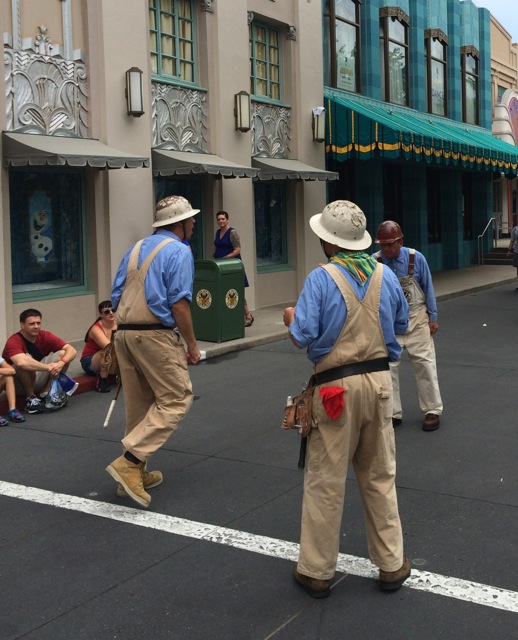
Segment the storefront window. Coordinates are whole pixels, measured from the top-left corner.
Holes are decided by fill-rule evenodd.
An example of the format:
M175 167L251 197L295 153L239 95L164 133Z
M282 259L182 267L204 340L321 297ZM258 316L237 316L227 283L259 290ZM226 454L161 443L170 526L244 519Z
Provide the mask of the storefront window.
M360 3L354 0L326 0L324 7L324 72L325 76L324 83L328 86L359 93L360 66L359 45Z
M57 296L65 295L86 286L85 275L83 192L82 173L69 171L38 171L10 170L10 204L12 284L15 301L33 296L37 292L38 296L50 294Z
M288 264L287 247L287 185L267 181L254 183L255 214L256 250L257 266L258 270L270 270L274 267Z

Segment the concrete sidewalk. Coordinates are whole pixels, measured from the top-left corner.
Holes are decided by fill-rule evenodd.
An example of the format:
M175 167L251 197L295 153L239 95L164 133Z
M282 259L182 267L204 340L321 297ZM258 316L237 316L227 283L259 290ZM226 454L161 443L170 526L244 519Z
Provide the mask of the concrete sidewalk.
M485 265L483 266L471 266L460 270L436 272L432 273L437 300L441 301L473 293L505 284L518 285L515 275L515 269L511 266ZM288 338L287 330L282 321L283 311L285 307L295 304L294 300L285 303L253 311L254 319L253 325L245 330L245 337L220 343L199 341L199 349L206 351L207 358L210 358ZM70 365L69 374L72 378L84 375L78 359ZM83 343L74 344L80 354L83 347Z

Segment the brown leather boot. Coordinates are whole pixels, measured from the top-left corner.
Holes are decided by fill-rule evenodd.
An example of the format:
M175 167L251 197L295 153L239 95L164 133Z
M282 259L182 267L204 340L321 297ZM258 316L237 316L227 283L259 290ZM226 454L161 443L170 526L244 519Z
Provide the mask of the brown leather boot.
M293 576L296 582L306 589L309 595L314 598L327 598L330 594L330 580L326 580L316 579L299 573L295 565L293 572Z
M404 555L402 567L396 571L390 572L384 571L380 569L379 576L380 587L382 591L394 591L399 590L405 581L411 574L411 564L408 558Z

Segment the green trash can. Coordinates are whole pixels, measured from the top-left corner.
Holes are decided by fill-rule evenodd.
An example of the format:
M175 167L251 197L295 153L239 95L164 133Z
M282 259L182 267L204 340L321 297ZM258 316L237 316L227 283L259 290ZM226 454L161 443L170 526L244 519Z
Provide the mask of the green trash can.
M223 259L221 260L195 260L195 273L191 311L195 336L199 340L219 343L244 337L244 270L243 263L237 259Z

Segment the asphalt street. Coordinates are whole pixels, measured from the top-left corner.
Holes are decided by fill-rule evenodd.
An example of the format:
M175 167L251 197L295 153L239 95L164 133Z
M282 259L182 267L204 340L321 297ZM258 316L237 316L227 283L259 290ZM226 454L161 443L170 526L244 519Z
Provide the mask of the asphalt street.
M438 303L440 328L436 338L439 378L445 409L439 431L423 433L413 373L407 360L400 369L404 411L403 424L396 429L399 500L407 554L413 565L413 577L398 593L380 593L367 553L360 499L352 470L348 480L339 567L329 600L313 600L292 580L291 569L297 552L303 475L297 468L299 435L280 429L286 395L296 393L312 371L305 355L286 340L213 358L191 370L197 400L182 426L148 465L164 472L164 484L154 489L148 511L116 495L116 485L104 468L119 454L123 423L123 398L118 401L108 430L101 427L113 394L85 393L71 399L69 407L53 414L29 416L25 424L0 429L0 640L143 640L316 640L390 638L401 640L474 639L505 640L518 638L518 470L517 419L516 415L518 295L507 285Z

